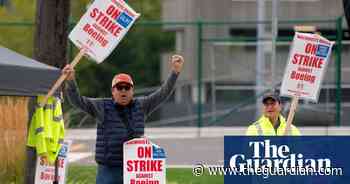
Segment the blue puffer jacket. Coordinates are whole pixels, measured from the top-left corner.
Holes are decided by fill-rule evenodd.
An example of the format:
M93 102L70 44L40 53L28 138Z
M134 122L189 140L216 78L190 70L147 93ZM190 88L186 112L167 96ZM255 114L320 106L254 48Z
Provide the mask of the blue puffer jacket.
M71 104L94 117L97 123L97 130L96 151L95 158L97 163L99 164L111 166L123 166L123 143L128 140L133 138L142 136L144 133L144 125L147 118L172 92L178 76L175 72L172 72L165 83L158 90L147 96L135 98L128 106L123 107L117 104L110 98L91 98L80 96L78 88L75 81L67 81L65 91L65 95Z
M104 116L104 120L102 123L98 123L97 128L96 152L95 157L97 163L105 165L117 166L121 166L123 162L123 144L124 142L133 138L142 136L144 133L144 114L140 104L139 100L135 100L128 106L124 107L117 105L114 101L110 100L105 100L104 104L105 108Z

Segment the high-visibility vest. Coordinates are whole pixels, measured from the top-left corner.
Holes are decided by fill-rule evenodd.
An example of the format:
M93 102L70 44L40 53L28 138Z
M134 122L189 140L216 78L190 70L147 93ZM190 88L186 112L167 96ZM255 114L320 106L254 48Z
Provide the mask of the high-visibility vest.
M258 135L265 136L280 136L284 135L284 133L286 126L286 122L285 118L281 115L279 117L280 124L276 131L273 125L268 118L263 115L263 116L260 117L258 121L249 126L246 132L246 135L249 136L260 136ZM291 125L290 134L288 135L297 136L301 135L300 131L293 125Z
M43 107L38 106L35 111L32 117L30 126L28 134L28 138L27 145L36 148L37 155L47 154L49 162L52 164L54 163L57 157L59 151L63 142L65 132L64 128L64 124L62 110L61 102L59 98L50 97L47 102ZM44 96L38 96L37 101L38 103L43 100Z

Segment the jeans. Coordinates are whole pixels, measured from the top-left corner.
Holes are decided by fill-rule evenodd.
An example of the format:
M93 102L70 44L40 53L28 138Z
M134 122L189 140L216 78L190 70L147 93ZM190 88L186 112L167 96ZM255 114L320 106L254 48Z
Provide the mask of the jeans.
M98 164L97 175L96 180L96 184L123 184L123 168L121 167L115 167L103 165Z

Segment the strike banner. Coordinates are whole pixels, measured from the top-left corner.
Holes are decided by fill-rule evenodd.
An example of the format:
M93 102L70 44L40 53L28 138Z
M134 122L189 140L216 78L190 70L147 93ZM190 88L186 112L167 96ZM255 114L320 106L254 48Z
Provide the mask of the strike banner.
M55 166L47 165L44 164L41 158L42 157L38 157L36 165L35 184L52 184L55 179ZM65 184L66 182L66 171L68 167L68 155L70 146L72 142L73 141L64 141L60 150L57 158L58 166L58 170L57 175L58 173L57 179L59 184Z
M164 149L152 143L146 138L137 138L129 141L125 142L123 146L124 152L124 170L123 175L124 184L166 184L166 157Z
M95 0L90 6L87 11L83 16L78 23L70 33L69 38L79 49L86 49L86 54L98 63L101 63L114 49L122 39L135 21L140 15L134 11L131 7L122 0Z
M290 97L295 96L316 102L318 101L319 94L323 78L329 61L328 61L331 54L332 47L334 43L316 34L304 33L300 33L296 32L294 38L288 61L287 63L281 88L281 96L288 96Z

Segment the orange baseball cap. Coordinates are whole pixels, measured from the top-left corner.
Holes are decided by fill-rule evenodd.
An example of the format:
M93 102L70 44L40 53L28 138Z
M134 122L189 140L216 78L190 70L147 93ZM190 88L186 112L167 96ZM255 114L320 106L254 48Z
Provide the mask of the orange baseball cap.
M112 81L112 86L113 88L116 84L121 83L127 83L131 85L131 86L135 86L134 85L133 81L130 75L124 73L120 73L120 74L115 75Z

